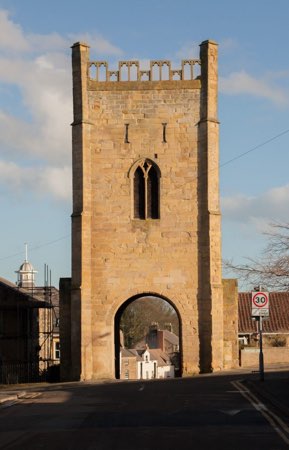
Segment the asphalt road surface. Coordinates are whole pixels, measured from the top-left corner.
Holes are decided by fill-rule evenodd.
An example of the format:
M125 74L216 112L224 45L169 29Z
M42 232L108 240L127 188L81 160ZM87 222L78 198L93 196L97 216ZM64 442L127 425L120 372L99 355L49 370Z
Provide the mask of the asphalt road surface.
M289 430L286 424L239 381L240 376L209 375L185 379L125 382L81 383L73 383L43 387L36 387L18 402L0 407L0 449L39 450L43 449L82 450L90 449L105 450L181 450L191 449L200 450L284 450L289 448Z

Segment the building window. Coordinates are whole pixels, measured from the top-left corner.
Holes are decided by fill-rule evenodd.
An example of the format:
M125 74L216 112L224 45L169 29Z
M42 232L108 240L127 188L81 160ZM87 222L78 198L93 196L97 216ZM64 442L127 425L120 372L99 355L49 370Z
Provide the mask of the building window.
M54 345L54 351L55 359L58 360L60 359L60 342L58 341L59 342L55 342Z
M159 198L160 172L155 163L147 159L139 161L133 173L133 214L135 219L159 219L160 215L159 210Z

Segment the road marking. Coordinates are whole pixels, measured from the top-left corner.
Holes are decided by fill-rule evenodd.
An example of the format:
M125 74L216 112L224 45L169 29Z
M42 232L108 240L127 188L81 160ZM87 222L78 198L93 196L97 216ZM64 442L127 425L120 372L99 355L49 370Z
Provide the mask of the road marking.
M232 391L228 390L230 391L226 391L226 393L238 393L239 394L241 392L250 392L246 389L242 391L238 390Z
M230 416L234 416L238 414L238 413L242 411L240 410L218 410L221 412L225 414Z
M255 409L263 415L263 416L288 446L289 446L289 439L286 433L289 435L289 427L285 424L283 420L269 409L261 402L259 400L249 389L245 392L244 387L241 381L231 381L232 385L237 389L238 389L242 396L248 400Z

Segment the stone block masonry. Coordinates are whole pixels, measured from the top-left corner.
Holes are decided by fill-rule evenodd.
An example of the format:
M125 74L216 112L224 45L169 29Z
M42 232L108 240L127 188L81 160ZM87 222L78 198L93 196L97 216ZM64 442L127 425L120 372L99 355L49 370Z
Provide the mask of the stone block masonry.
M149 70L141 70L138 61L120 61L118 71L110 71L107 62L89 60L89 46L77 42L72 48L74 114L72 138L73 155L72 267L70 328L71 348L71 361L64 367L72 367L70 379L84 379L113 378L117 375L119 311L132 299L152 295L168 300L174 307L179 317L182 369L183 376L202 371L220 370L223 366L223 301L221 271L221 244L218 165L219 157L217 106L217 44L208 40L201 44L200 60L184 60L179 70L173 70L169 61L152 61Z

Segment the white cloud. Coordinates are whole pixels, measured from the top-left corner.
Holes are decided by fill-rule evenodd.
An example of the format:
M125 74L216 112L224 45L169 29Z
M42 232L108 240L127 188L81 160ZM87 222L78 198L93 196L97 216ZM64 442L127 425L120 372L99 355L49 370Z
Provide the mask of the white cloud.
M24 188L33 190L36 182L38 192L43 193L47 192L57 198L70 198L71 188L67 180L70 176L71 146L72 100L72 78L71 74L70 47L75 41L86 40L94 52L101 54L101 59L106 55L120 56L123 51L98 34L71 35L63 36L57 33L43 35L39 34L25 33L22 28L11 19L9 12L0 9L0 93L11 93L11 99L16 91L19 98L17 106L10 104L5 106L5 102L1 101L0 118L0 148L1 154L4 159L0 164L0 186L13 192L20 191Z
M52 33L48 35L35 34L29 33L25 34L20 26L11 20L9 12L5 10L0 10L0 49L1 53L7 54L7 53L15 55L16 54L25 54L30 52L35 53L41 51L45 51L53 49L60 49L68 48L69 46L68 38L65 38L57 33Z
M32 156L46 160L64 162L69 157L70 147L70 124L72 120L72 95L71 78L65 56L46 54L29 61L23 59L11 60L7 58L0 58L0 81L12 84L11 90L15 85L20 89L22 96L22 106L26 112L20 117L16 111L18 118L1 110L0 133L0 147L8 148L11 157L23 154Z
M289 200L289 184L287 185L273 188L264 193L259 196L251 197L247 197L243 195L239 195L232 197L228 197L222 198L222 213L225 220L230 220L242 223L251 223L255 225L255 227L263 229L265 224L275 221L289 222L289 212L288 208Z
M67 37L65 38L57 33L52 33L47 35L33 34L27 34L27 40L30 46L30 51L35 53L36 52L57 51L61 50L68 49L71 44Z
M100 54L120 56L123 52L120 48L114 45L102 36L96 33L92 34L88 33L71 34L67 36L63 36L56 32L47 34L24 33L20 25L16 24L10 17L9 11L0 9L0 51L3 53L11 53L11 52L20 54L24 52L29 52L33 53L40 52L64 50L68 50L71 45L76 42L81 41L87 42L92 47L94 52Z
M72 40L73 43L78 42L83 42L87 43L90 47L92 52L97 54L113 56L120 56L124 53L121 49L111 43L100 35L98 34L83 33L79 34L70 35L70 44Z
M69 166L59 167L52 167L48 166L44 167L22 167L12 162L0 161L0 178L2 183L6 190L11 190L21 197L29 191L38 196L44 195L48 193L58 200L69 200L71 197L71 169Z
M9 19L9 15L8 11L4 10L0 10L0 50L6 52L21 52L29 50L30 46L20 26L14 23Z
M28 156L34 153L38 153L39 142L36 129L31 123L27 122L7 113L0 111L0 137L1 153L2 155L6 153L10 155L11 159L16 151L19 150L19 153L24 153Z
M220 85L220 91L225 94L237 95L246 94L252 95L258 97L267 99L280 106L287 106L289 103L289 96L286 90L276 86L272 84L271 80L255 78L244 71L230 73L229 77L220 77L219 83Z
M194 42L190 42L185 44L177 51L176 56L179 59L187 59L189 58L194 59L198 59L199 57L199 44L193 43Z

